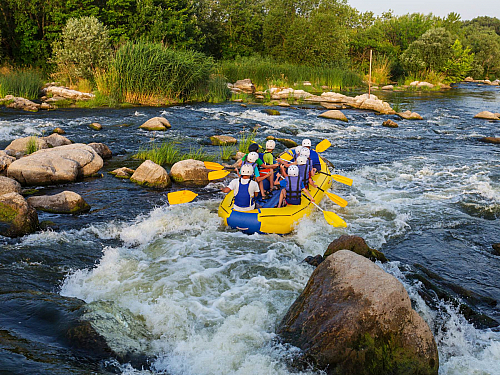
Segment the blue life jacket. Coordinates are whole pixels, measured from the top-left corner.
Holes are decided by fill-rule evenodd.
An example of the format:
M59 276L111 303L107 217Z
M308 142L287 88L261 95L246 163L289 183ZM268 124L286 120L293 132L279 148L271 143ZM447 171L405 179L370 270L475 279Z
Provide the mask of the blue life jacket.
M257 162L252 163L245 160L247 159L245 158L242 163L242 164L240 168L240 172L241 171L241 167L243 167L243 165L249 165L251 166L253 171L254 171L254 177L253 175L251 179L253 179L255 177L259 177L258 172L258 166Z
M289 176L285 179L287 179L286 194L287 192L286 199L287 203L290 204L295 205L299 205L301 202L301 180L300 176L294 177L296 176Z
M321 165L318 153L314 150L311 149L310 152L310 159L312 162L313 168L316 168L318 171L321 170Z
M303 181L306 188L308 187L309 182L309 178L312 165L313 164L308 161L309 162L303 165L298 165L299 171L299 176L302 180Z
M242 208L244 208L249 207L253 205L253 197L250 196L249 192L250 180L248 184L242 184L241 181L241 177L239 180L238 193L235 195L234 200L234 204Z

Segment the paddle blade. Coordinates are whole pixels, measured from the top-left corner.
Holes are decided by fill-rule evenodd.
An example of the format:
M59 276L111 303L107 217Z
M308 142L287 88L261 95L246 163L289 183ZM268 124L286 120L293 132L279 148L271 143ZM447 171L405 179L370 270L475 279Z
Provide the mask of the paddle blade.
M335 227L347 227L347 225L345 221L339 216L332 212L328 211L323 211L324 217L327 222L331 225Z
M336 174L331 174L332 178L336 181L346 185L351 186L353 182L354 181L350 178Z
M170 205L186 203L190 202L195 199L198 195L198 194L188 190L182 190L180 191L172 192L167 194L167 198Z
M326 195L335 203L341 207L346 207L348 203L346 200L341 197L329 192L325 192Z
M230 172L225 170L220 170L216 171L213 171L208 173L208 178L210 181L213 180L221 179L227 176Z
M323 152L327 150L331 145L330 141L327 139L325 139L319 143L316 147L316 151L319 152Z
M225 167L220 164L215 162L204 161L204 165L206 169L213 170L221 170Z

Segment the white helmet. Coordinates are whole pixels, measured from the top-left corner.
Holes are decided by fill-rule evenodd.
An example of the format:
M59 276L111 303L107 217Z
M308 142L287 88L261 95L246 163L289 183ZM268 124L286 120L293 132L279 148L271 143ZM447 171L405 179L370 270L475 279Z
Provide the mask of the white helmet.
M299 155L301 151L303 148L303 146L296 146L295 149L295 154L298 155Z
M302 146L305 147L311 147L311 140L309 139L304 139L302 142Z
M288 174L290 176L297 177L299 174L299 169L297 165L292 165L288 167L287 175Z
M303 147L300 152L300 156L310 157L310 149L309 149L305 147Z
M300 165L305 165L307 163L308 159L306 156L302 155L300 155L297 159L297 164Z
M274 151L275 147L275 141L273 140L268 140L266 143L266 149L273 149Z
M252 176L254 173L254 169L251 165L247 164L246 164L241 167L240 174L243 176Z
M248 153L248 154L246 158L246 162L247 161L251 163L252 163L256 162L259 158L259 156L257 152L252 152Z

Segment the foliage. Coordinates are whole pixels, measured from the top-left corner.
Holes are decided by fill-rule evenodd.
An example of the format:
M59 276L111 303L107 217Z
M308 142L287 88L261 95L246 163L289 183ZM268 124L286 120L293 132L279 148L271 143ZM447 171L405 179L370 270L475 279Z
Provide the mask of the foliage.
M219 103L225 101L231 97L231 91L227 85L227 81L225 77L219 74L212 74L208 82L207 93L205 99L210 102L215 103Z
M372 69L371 82L375 84L382 85L389 83L391 70L391 61L387 56L383 55L381 56L375 56L373 59ZM368 75L366 75L364 80L368 81Z
M235 145L224 145L220 146L220 159L224 160L228 160L231 159L232 156L236 154L237 148Z
M196 160L207 161L213 161L217 158L216 157L207 153L203 146L199 146L201 147L195 148L191 147L189 152L187 153L182 154L180 160L192 159Z
M465 39L464 37L464 45L470 48L472 53L475 55L472 75L476 78L486 77L491 78L500 77L500 35L497 34L493 28L468 26L464 28Z
M0 97L3 97L7 95L11 95L32 100L39 97L40 90L43 84L42 79L42 74L39 70L29 69L20 69L22 70L8 71L4 74L0 74Z
M38 141L38 137L34 136L31 136L28 141L26 145L26 154L28 155L33 153L37 151L38 150L38 146L37 141Z
M471 71L474 58L474 55L468 47L464 49L460 41L457 39L452 47L453 52L451 57L449 58L444 67L444 73L446 74L448 82L459 82L466 78L469 72Z
M93 70L105 68L107 66L111 53L109 35L106 27L96 17L83 17L78 19L74 18L69 19L62 33L62 40L54 43L53 48L54 53L53 60L57 65L57 76L67 79L71 83L76 79L80 78L89 79L93 78Z
M255 130L251 132L245 131L240 132L240 136L238 142L238 150L245 153L248 153L248 148L251 144L255 142L256 132Z
M401 59L403 65L408 72L416 73L420 71L429 70L441 72L445 69L445 66L452 53L451 47L453 43L450 33L443 28L435 28L427 31L417 40L410 44L407 50L402 54Z
M112 97L132 103L147 103L152 104L166 102L165 99L188 99L192 96L196 96L207 83L214 66L213 59L208 57L201 53L192 51L173 50L160 44L141 41L136 43L128 42L121 46L117 53L107 77L99 80L108 84L107 89Z
M190 159L205 161L213 161L217 158L213 155L208 154L202 146L198 148L191 148L188 153L182 153L176 142L170 141L162 142L159 146L155 143L151 144L149 148L140 149L138 153L134 155L134 158L142 160L150 160L160 165L171 165L181 160Z

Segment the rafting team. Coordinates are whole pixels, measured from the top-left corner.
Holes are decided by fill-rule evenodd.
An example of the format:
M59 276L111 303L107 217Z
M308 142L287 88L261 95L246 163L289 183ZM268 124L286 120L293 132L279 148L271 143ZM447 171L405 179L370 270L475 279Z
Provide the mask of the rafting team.
M275 208L283 207L287 205L299 205L301 201L301 193L306 194L312 202L315 202L308 190L309 186L317 187L312 178L321 168L319 157L316 151L311 149L311 143L310 139L304 139L301 145L291 149L292 160L289 161L274 157L275 141L270 139L266 143L264 153L258 153L259 145L253 142L249 147L248 152L237 164L236 171L239 177L231 181L228 187L223 187L222 192L227 193L232 190L234 194L234 202L233 209L237 211L249 211L259 207L255 200L260 192L263 200L267 200L274 190L281 189L279 201ZM268 191L265 191L263 181L268 179L270 187Z

